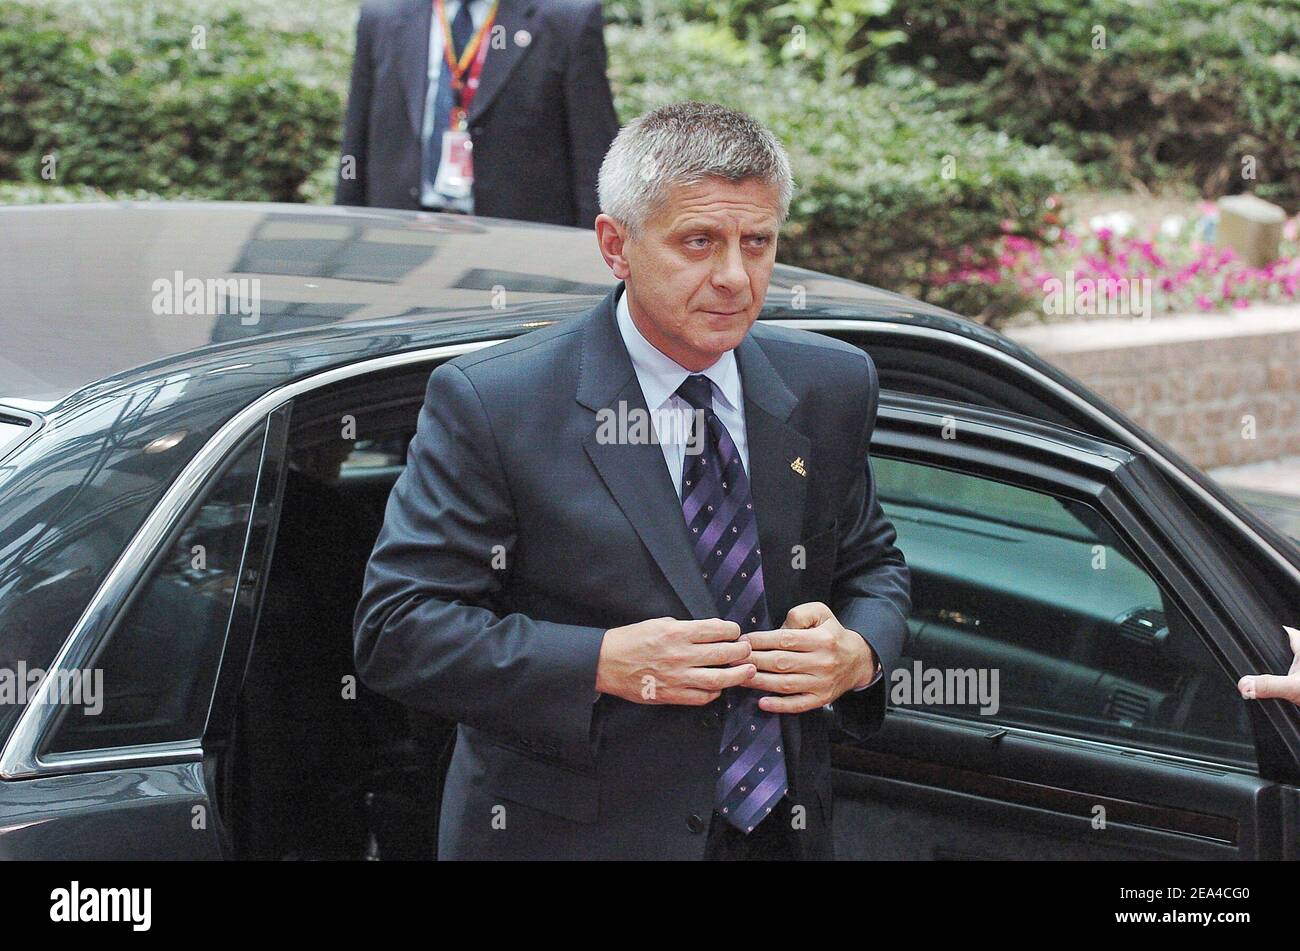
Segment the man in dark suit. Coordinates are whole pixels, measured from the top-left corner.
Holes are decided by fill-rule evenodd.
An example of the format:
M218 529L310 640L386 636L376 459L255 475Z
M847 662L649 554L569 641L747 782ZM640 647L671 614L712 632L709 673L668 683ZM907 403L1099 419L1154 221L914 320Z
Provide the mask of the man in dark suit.
M405 704L457 720L459 730L443 796L438 855L457 858L831 858L831 723L861 738L881 723L888 670L901 654L910 602L908 570L876 497L867 453L877 411L878 377L870 357L853 346L815 334L754 324L766 294L792 189L788 160L778 140L752 118L719 106L687 101L649 112L621 131L601 168L597 239L619 285L588 314L449 362L433 371L405 470L392 492L355 618L355 656L362 681Z
M360 13L336 192L336 204L456 211L484 216L591 227L597 213L596 182L600 164L619 127L607 78L600 0L498 0L368 0ZM444 158L443 133L462 131L472 145L472 188L465 189L446 177L455 163ZM457 54L448 58L448 36Z

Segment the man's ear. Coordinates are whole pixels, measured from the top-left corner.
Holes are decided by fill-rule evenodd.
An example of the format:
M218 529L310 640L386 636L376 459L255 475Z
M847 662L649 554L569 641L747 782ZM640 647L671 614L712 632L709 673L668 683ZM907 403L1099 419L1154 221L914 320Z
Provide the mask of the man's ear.
M628 240L626 227L615 219L601 212L596 218L594 224L600 252L616 278L625 281L631 272L625 253L625 246Z

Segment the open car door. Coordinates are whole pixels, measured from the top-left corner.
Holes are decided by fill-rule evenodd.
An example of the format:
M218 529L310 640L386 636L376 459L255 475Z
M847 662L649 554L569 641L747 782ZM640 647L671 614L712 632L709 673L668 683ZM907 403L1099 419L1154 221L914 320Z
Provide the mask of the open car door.
M1004 411L886 392L882 396L871 461L879 501L898 530L898 543L912 571L914 609L904 658L888 675L891 703L883 729L863 743L833 746L836 853L842 859L1296 858L1300 710L1281 701L1243 702L1234 685L1243 674L1287 670L1292 658L1277 605L1300 605L1300 589L1262 591L1248 564L1230 557L1242 543L1200 523L1146 456L1053 424Z

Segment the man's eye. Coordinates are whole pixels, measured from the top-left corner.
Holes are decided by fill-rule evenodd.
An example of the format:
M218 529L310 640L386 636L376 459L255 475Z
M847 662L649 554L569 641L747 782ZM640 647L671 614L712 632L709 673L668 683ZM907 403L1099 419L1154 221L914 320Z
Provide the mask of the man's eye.
M707 243L708 239L704 237L689 238L687 243L696 247L701 247Z
M770 241L770 236L759 235L758 236L754 236L750 239L752 243L762 246L767 245Z

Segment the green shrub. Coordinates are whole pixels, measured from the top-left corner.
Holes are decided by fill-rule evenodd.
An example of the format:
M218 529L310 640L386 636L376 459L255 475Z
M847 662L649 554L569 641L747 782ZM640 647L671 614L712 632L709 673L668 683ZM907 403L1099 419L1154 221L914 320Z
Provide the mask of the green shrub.
M1208 196L1249 189L1289 204L1300 200L1300 5L1292 0L1256 0L1241 4L1209 0L1086 0L929 0L894 11L913 20L913 44L893 51L953 87L947 100L965 99L969 116L993 124L1029 141L1057 143L1080 161L1094 165L1093 181L1114 183L1114 173L1150 184L1172 174L1189 180ZM1243 181L1243 157L1254 156L1257 179ZM926 49L941 49L944 56L927 58Z
M107 30L99 9L82 16L74 8L53 11L0 0L0 180L42 183L43 156L56 155L53 183L90 186L106 191L184 192L202 198L296 201L300 188L325 163L334 161L343 107L339 87L346 80L346 62L333 57L335 71L345 78L331 84L290 65L305 49L329 60L319 39L310 34L287 37L250 24L237 8L196 16L145 8L128 29ZM203 49L192 45L196 27L203 29ZM115 11L121 18L137 8L124 3Z
M829 32L845 39L850 54L880 46L880 55L864 55L852 73L859 85L882 81L892 68L902 66L936 82L934 104L968 121L990 125L1031 143L1056 145L1084 166L1091 184L1112 187L1118 182L1153 186L1173 178L1211 197L1248 189L1294 208L1300 207L1300 2L1283 0L879 0L878 10ZM800 27L808 36L807 55L816 58L825 10L856 7L865 0L783 3L774 8L769 0L616 0L613 16L644 24L647 11L706 19L762 44L774 64L790 56L792 31ZM1255 179L1243 178L1244 158L1254 157ZM901 32L906 41L880 44L879 37ZM1104 49L1095 40L1095 27L1105 28ZM821 18L809 15L806 8L823 10Z

